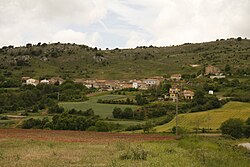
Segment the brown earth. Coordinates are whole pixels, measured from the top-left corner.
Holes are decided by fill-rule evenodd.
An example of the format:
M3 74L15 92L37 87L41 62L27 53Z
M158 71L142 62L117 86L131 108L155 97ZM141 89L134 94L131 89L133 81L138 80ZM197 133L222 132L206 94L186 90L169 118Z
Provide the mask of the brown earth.
M100 132L79 131L57 130L48 130L26 129L0 129L0 138L1 140L6 139L23 139L44 141L67 142L84 142L97 144L100 143L125 142L135 142L152 141L156 141L171 140L176 139L172 136L165 136L158 134L130 134L122 133Z

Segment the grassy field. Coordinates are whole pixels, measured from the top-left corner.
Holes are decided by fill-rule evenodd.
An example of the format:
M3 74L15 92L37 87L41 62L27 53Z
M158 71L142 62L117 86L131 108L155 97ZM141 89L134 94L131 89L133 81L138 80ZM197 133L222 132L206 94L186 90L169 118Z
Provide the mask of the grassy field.
M250 117L250 103L233 102L229 102L221 108L218 109L201 112L194 113L180 114L178 118L179 122L179 126L182 127L186 128L190 130L196 128L200 128L211 129L215 130L219 128L222 122L223 122L230 118L239 118L245 120L249 117ZM175 125L175 119L172 120L172 121L164 125L159 126L155 128L157 132L170 131Z
M66 109L72 109L74 108L78 110L86 110L90 108L91 108L94 110L95 114L99 115L104 118L108 117L112 117L112 112L115 107L119 107L123 109L129 107L133 109L139 108L137 107L139 106L132 105L128 105L110 104L103 104L97 103L97 100L100 99L107 100L116 99L120 99L126 97L126 95L98 95L100 96L96 96L90 97L88 101L82 102L62 102L58 104Z
M204 137L192 136L177 140L153 141L149 142L145 141L139 141L135 142L127 141L119 141L113 140L118 134L112 137L111 141L97 137L101 135L107 136L103 133L99 134L94 132L97 136L92 136L95 142L78 141L77 139L82 136L77 132L67 132L72 134L66 137L70 138L71 142L67 142L59 140L40 140L45 136L41 136L37 140L28 138L18 139L10 138L0 135L0 167L12 167L16 166L21 167L39 167L70 166L74 167L83 166L93 167L95 166L116 167L120 166L129 167L195 167L248 167L250 163L249 152L242 148L238 148L236 145L243 142L250 142L250 139L238 140L232 140L219 137ZM60 137L64 132L53 132L49 135L53 135L56 139L60 139ZM37 136L36 132L29 131L29 136ZM143 135L146 137L149 135L145 134ZM122 137L124 134L120 134ZM7 136L11 133L10 131Z

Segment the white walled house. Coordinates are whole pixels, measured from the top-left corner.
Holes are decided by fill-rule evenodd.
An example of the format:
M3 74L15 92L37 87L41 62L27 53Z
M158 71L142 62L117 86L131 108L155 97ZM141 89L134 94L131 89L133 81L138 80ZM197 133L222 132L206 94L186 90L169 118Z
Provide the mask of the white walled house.
M214 91L213 90L209 90L208 94L213 95L214 93Z
M39 82L42 84L49 84L50 83L49 80L45 79L44 79Z
M149 78L151 79L146 79L145 78L144 83L150 86L155 86L153 85L158 86L160 83L161 82L157 79L153 79Z
M132 84L132 88L138 89L138 83L137 82L133 82Z
M31 78L27 80L26 81L26 85L32 85L37 86L39 83L39 81Z

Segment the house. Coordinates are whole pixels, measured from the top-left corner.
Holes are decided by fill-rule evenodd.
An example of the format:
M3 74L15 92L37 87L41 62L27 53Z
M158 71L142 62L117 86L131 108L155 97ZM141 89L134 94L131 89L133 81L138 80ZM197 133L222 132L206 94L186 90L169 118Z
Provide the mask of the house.
M140 80L136 80L132 81L132 88L134 88L144 90L149 89L147 88L151 85L144 83L146 82L144 82Z
M49 84L57 84L57 82L60 86L64 81L62 78L58 77L51 77L53 78L49 79Z
M27 80L31 78L29 77L22 77L21 80L22 83L26 83Z
M153 76L155 77L151 77L151 79L156 79L160 81L161 82L165 80L166 79L162 76Z
M131 83L129 83L124 81L120 83L119 84L118 86L119 88L120 89L133 88L133 84Z
M190 100L192 100L194 96L194 92L190 90L184 90L183 93L184 98Z
M30 85L37 86L39 84L39 80L34 79L30 78L31 79L26 80L26 85Z
M106 88L106 80L95 80L94 85L93 83L93 87L99 89Z
M112 91L113 90L118 89L118 87L119 81L115 80L107 80L106 83L107 88L108 86L108 91Z
M49 84L50 83L49 80L45 79L44 79L39 82L42 84Z
M214 66L210 65L206 67L205 68L205 75L214 74L215 75L219 75L221 71L220 70L220 69Z
M94 86L95 81L93 80L85 80L83 83L83 85L87 87L88 88L93 88Z
M181 80L181 74L172 74L170 78L172 79L170 80L177 80L177 81Z
M210 76L210 79L222 79L227 77L224 75L217 75L215 76Z
M215 94L214 93L214 91L213 90L209 90L208 94L211 95Z
M174 88L170 88L169 91L169 95L170 99L173 99L171 100L176 101L178 94L179 92L180 94L180 89L176 87L172 87Z
M143 82L149 86L156 86L160 85L160 80L151 78L148 79L143 80Z
M139 86L138 82L133 82L132 84L132 88L138 89L139 87Z

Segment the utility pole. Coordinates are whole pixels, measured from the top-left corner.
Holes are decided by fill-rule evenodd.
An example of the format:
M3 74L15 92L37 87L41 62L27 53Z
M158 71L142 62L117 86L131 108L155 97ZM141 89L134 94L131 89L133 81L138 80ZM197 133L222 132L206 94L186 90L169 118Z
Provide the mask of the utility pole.
M178 97L179 99L178 95L178 91L176 94L176 136L178 136Z
M57 98L59 103L60 97L60 93L58 91L58 97Z

